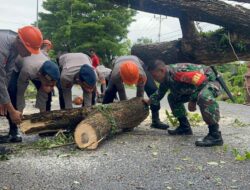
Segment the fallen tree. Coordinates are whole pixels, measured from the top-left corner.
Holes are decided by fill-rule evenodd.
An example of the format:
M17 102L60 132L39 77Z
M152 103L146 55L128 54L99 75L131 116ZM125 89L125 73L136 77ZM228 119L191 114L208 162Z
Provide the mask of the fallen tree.
M130 129L136 127L147 117L149 113L148 109L142 102L141 98L133 98L133 99L105 105L95 106L91 108L80 108L68 110L60 110L48 112L40 114L34 114L25 117L20 127L22 132L26 134L31 134L49 131L52 130L69 129L67 128L73 129L74 133L74 138L76 143L79 148L93 149L97 148L99 142L111 134L115 134L123 129Z
M238 5L236 6L217 0L191 0L187 1L183 0L129 0L109 0L113 3L129 7L133 9L161 15L170 16L179 18L183 37L178 40L169 42L157 43L145 45L136 45L132 47L132 53L140 58L147 65L151 64L156 59L163 59L167 64L171 64L181 62L189 62L208 65L219 64L241 60L250 60L250 40L249 36L250 28L250 10ZM206 22L224 27L224 28L216 32L206 34L198 32L195 26L194 21Z

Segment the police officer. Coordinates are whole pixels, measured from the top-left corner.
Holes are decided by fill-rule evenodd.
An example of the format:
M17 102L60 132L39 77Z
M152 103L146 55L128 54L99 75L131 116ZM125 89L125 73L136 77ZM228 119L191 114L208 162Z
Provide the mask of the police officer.
M31 26L26 26L18 30L18 35L13 34L8 32L1 32L0 35L0 115L6 115L8 112L8 116L14 123L19 124L22 116L21 112L17 111L12 104L10 98L8 91L8 84L14 67L14 63L16 58L18 54L23 57L28 56L32 54L39 54L39 49L42 43L42 34L38 28ZM15 134L9 134L11 140L15 141ZM4 153L4 148L1 148L1 153ZM0 138L0 142L1 140L3 138Z
M162 60L156 60L149 68L150 71L155 80L160 83L160 87L154 94L150 96L150 100L151 104L158 105L160 101L164 96L169 89L168 101L172 111L173 115L178 118L179 123L179 127L173 130L169 129L168 132L171 135L191 135L193 134L188 120L186 116L187 114L184 105L184 103L188 102L188 108L191 112L196 110L196 104L198 104L204 121L205 121L209 129L209 133L202 139L200 139L195 142L196 146L211 146L222 145L223 141L219 127L218 123L220 118L219 109L218 103L217 103L215 98L220 94L221 90L219 83L215 80L216 78L214 74L209 67L187 63L181 63L170 65L166 65Z
M60 79L61 83L61 88L66 109L72 108L72 88L74 84L76 84L80 85L83 91L84 106L88 106L87 107L92 105L92 95L94 90L95 92L97 77L93 67L92 68L92 63L90 57L85 54L81 53L66 53L59 57L59 64L61 68L61 75Z
M123 82L124 83L130 85L136 84L137 90L136 97L143 97L144 93L144 88L148 96L152 95L157 89L157 87L151 75L147 70L143 62L136 56L131 55L129 56L123 56L119 57L114 60L114 67L112 71L109 83L104 96L103 104L112 103L118 91L120 100L126 100L127 98ZM151 127L153 128L162 129L166 130L169 126L165 124L160 121L159 116L160 105L151 105L152 117L152 122Z

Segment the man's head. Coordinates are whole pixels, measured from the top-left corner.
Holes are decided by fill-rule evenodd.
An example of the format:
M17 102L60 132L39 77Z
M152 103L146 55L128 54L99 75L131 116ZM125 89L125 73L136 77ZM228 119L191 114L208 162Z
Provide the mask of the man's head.
M26 26L22 28L21 27L18 31L18 34L16 42L16 47L18 52L22 57L29 56L32 54L38 54L40 51L40 47L42 43L43 39L42 33L41 32L38 28L31 26Z
M47 40L43 40L43 42L41 48L42 49L46 51L47 52L49 52L52 48L53 46L50 40L46 39Z
M139 79L139 67L132 61L126 61L122 63L120 67L120 74L122 81L126 84L130 85L137 84L137 83Z
M82 65L84 66L81 66L79 74L79 84L85 91L89 92L89 93L93 91L96 85L96 75L94 70L91 66L87 65Z
M155 60L152 65L151 64L148 68L149 71L152 75L154 79L155 80L160 83L163 82L166 74L166 67L165 63L161 60Z
M39 71L39 78L41 82L41 88L44 92L48 93L52 91L57 82L59 82L60 76L59 68L58 67L54 62L50 61L45 61Z
M95 53L94 49L90 49L89 52L92 57Z

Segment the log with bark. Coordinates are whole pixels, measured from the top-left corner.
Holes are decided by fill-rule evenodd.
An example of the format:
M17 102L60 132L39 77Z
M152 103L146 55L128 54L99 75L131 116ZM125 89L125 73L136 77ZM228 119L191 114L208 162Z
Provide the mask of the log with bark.
M129 100L105 105L95 106L91 108L81 108L66 110L60 110L42 113L40 114L33 114L25 117L20 127L22 132L26 134L31 134L49 131L51 130L70 129L74 130L74 136L76 144L80 148L93 149L97 148L100 141L108 136L108 135L117 133L123 129L131 129L138 126L148 115L149 113L148 107L144 105L141 98L134 98Z
M250 10L244 7L238 5L234 6L225 2L217 0L174 0L123 0L110 0L110 2L137 10L168 16L179 17L183 38L175 41L142 45L135 45L132 49L132 54L138 56L146 65L150 65L155 59L162 59L168 64L172 64L180 62L189 62L208 65L221 64L241 60L245 61L250 60L250 39L248 34L250 33ZM198 34L193 21L200 21L218 25L225 28L211 35ZM250 2L247 0L237 0L240 2Z

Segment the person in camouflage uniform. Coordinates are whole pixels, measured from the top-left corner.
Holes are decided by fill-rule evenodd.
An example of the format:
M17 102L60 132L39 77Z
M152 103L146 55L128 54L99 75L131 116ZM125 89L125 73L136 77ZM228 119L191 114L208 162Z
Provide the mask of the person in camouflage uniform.
M168 132L171 135L193 135L189 122L187 118L187 113L185 108L184 103L188 102L188 107L189 111L196 111L196 103L200 108L203 120L207 123L209 130L208 135L203 138L196 141L195 144L198 146L209 146L222 145L223 141L219 127L218 123L220 118L219 106L215 99L221 92L221 88L220 84L216 81L216 77L212 70L208 67L202 65L198 65L189 63L179 63L170 65L166 65L162 60L156 60L153 64L149 66L149 70L156 81L160 83L160 87L155 93L151 95L149 100L145 100L148 104L155 105L159 105L160 101L164 96L169 89L168 101L173 114L178 120L180 124L177 128L173 130L169 129Z

